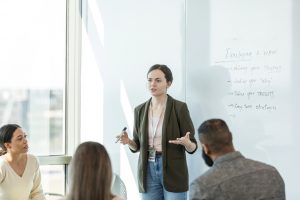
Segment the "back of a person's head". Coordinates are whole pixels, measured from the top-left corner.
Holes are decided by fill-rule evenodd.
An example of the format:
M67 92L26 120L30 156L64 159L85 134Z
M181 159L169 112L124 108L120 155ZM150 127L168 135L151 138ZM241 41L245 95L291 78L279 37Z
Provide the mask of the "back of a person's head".
M203 144L207 144L214 153L219 153L223 151L225 147L232 147L232 135L225 121L221 119L210 119L205 121L199 126L198 131L198 135L201 143Z
M112 198L111 190L112 174L112 168L110 159L108 154L105 148L102 144L95 142L88 141L90 142L85 142L79 145L76 150L71 162L70 177L70 185L67 200L111 200Z

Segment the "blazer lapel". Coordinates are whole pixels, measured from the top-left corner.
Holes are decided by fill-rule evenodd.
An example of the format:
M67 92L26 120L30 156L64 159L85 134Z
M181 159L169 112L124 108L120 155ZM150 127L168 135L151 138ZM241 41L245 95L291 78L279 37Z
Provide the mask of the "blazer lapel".
M169 141L166 141L167 137L166 133L167 131L167 127L169 123L171 112L173 103L173 99L169 94L168 96L164 117L163 125L162 130L162 150L165 151L166 149L165 144Z
M146 102L142 118L141 130L142 131L140 132L145 134L141 136L142 138L142 142L143 140L144 144L148 144L149 143L148 140L148 112L151 100L151 98ZM148 151L148 146L146 145L142 145L144 146L144 150Z

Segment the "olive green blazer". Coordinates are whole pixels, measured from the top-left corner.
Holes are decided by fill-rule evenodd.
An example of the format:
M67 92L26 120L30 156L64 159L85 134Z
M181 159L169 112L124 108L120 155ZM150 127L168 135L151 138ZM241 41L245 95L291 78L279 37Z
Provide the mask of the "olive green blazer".
M184 192L188 190L188 171L185 152L185 147L181 145L172 144L167 141L172 140L180 137L185 136L186 132L190 132L190 140L197 145L194 135L195 131L186 103L177 100L168 95L162 130L162 144L163 176L163 183L166 190L172 192ZM133 139L137 145L137 150L132 152L140 152L138 162L138 176L139 192L146 192L146 185L148 157L148 112L151 99L136 107L134 111L134 122ZM187 153L194 153L197 148L192 152Z

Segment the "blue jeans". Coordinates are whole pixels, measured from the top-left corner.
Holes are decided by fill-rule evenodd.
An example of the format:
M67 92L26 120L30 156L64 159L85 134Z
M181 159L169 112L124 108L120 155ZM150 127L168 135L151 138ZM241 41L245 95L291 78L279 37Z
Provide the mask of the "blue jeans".
M148 160L147 177L147 192L143 193L141 193L142 200L186 200L187 198L187 192L170 192L165 189L163 185L162 158L159 154L158 156L156 156L155 162L149 162Z

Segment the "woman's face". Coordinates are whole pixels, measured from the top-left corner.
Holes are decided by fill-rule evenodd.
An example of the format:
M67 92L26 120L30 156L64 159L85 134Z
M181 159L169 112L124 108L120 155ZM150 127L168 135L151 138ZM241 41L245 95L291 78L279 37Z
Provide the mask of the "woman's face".
M10 143L5 143L7 150L7 152L16 153L27 153L28 151L28 143L26 138L27 136L23 131L21 128L17 128L13 134L13 136Z
M167 89L171 84L170 82L168 83L165 77L165 75L161 70L157 69L150 72L149 71L148 78L148 88L152 96L159 96L163 95L167 93Z

